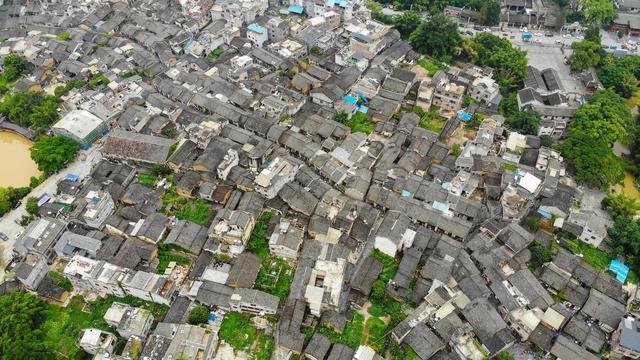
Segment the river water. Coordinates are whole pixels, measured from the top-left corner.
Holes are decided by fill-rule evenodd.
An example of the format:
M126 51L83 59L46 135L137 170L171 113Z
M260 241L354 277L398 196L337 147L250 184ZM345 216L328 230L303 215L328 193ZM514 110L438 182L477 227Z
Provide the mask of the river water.
M15 187L28 186L30 177L40 175L36 165L30 157L29 149L33 143L23 136L10 132L4 131L0 131L0 187L6 187L10 186Z

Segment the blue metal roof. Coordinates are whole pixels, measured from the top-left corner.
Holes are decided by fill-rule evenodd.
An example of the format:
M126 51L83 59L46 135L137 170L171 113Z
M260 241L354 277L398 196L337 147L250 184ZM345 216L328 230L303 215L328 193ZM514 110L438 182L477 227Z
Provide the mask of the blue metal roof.
M303 6L295 5L291 5L290 7L289 5L288 11L291 13L299 14L303 14L304 10L304 8Z
M357 98L349 95L345 95L343 98L346 102L352 105L356 104L357 100Z
M459 111L457 115L457 118L462 121L464 122L468 122L472 120L472 114L461 111Z
M256 24L252 24L248 26L248 30L250 30L260 34L264 33L265 29L260 26Z

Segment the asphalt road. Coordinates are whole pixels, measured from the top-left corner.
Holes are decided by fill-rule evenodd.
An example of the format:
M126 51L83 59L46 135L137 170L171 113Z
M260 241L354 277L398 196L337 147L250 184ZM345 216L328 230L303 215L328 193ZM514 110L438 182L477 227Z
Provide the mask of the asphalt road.
M26 209L26 198L33 196L38 198L45 194L55 194L57 190L57 183L70 173L78 175L81 179L89 174L93 165L97 163L101 158L100 149L102 145L97 145L88 150L80 151L75 161L58 173L51 176L47 179L24 198L21 205L17 208L6 214L0 220L0 231L8 236L8 241L0 241L0 251L2 256L0 259L0 268L4 269L11 260L14 246L17 237L24 231L23 227L17 224L23 215L27 215ZM4 281L4 271L0 271L0 282Z

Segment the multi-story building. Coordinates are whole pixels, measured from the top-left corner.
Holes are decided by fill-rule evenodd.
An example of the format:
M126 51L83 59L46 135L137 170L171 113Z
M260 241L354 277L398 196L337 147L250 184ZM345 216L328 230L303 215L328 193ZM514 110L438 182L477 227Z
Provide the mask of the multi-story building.
M120 283L126 277L127 269L102 261L93 260L76 254L69 262L64 269L64 274L69 280L75 289L98 293L115 295L121 297L125 296L125 291L121 288Z
M116 346L117 338L114 334L94 328L89 328L81 330L80 337L76 343L79 348L90 354L96 355L97 354L112 354L114 351Z
M289 23L282 19L276 17L272 17L265 25L267 32L268 38L271 43L279 42L283 40L288 36L289 32Z
M86 209L81 217L87 225L96 229L100 229L108 217L112 214L115 207L115 204L109 193L104 191L89 191L85 197L87 204Z
M270 199L274 198L286 183L293 181L300 165L294 164L284 158L278 157L273 160L269 165L260 172L254 181L256 185L255 191Z
M432 80L432 84L434 88L432 102L433 105L444 111L449 111L456 112L462 107L465 91L465 87L461 85L455 84L449 81L447 74L442 71L438 71L434 76Z
M267 29L259 25L254 23L247 27L247 38L257 47L262 47L265 42L269 40L268 33Z
M128 339L133 336L142 339L146 338L154 321L153 315L149 310L141 308L129 306L129 305L117 302L114 302L103 317L105 321L108 325L116 328L118 332L123 338Z

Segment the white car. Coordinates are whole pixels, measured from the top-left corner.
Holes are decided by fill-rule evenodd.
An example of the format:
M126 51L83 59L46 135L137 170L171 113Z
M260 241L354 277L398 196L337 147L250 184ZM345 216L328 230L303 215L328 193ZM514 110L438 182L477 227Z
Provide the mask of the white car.
M580 40L584 39L584 36L580 35L576 35L575 38Z
M543 34L538 32L539 33L535 33L535 36L543 36Z

